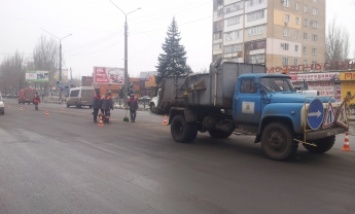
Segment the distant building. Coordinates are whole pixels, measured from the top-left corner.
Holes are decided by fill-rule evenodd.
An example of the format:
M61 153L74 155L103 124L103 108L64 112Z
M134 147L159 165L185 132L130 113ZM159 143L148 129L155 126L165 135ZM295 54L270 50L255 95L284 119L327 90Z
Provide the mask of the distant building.
M213 61L220 57L227 61L261 64L265 64L268 68L268 72L281 72L282 68L291 66L295 70L311 70L316 64L325 62L325 7L326 1L321 0L231 0L214 0L213 9Z

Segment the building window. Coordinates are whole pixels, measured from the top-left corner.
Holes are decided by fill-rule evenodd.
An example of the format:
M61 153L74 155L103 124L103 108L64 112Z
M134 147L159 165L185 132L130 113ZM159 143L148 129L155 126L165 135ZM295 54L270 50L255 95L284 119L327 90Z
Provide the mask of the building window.
M223 5L223 0L214 0L213 2L213 6L215 10L216 8Z
M297 1L295 4L295 9L298 10L299 10L299 3Z
M312 69L314 69L316 65L317 62L316 61L312 61Z
M213 45L213 50L220 50L222 46L221 43L218 43Z
M295 21L296 25L299 25L299 17L295 17Z
M304 46L303 49L303 54L305 54L306 56L307 52L307 47Z
M234 16L236 17L229 18L226 20L227 24L227 26L231 26L235 25L240 24L240 17L242 16Z
M312 55L315 56L317 55L317 48L312 48Z
M289 29L285 28L283 30L283 34L285 37L289 37Z
M303 39L307 40L308 34L307 33L303 33Z
M287 43L281 43L281 45L282 49L286 51L289 50L289 44Z
M218 9L217 12L217 16L219 17L223 16L224 12L223 11L223 7L222 9Z
M242 45L238 44L234 44L236 45L229 45L224 47L224 54L231 54L239 52L243 51L242 50Z
M314 34L312 36L312 41L318 41L318 36Z
M265 10L258 10L260 11L256 11L248 14L247 17L247 21L250 22L262 19L265 17Z
M223 30L223 21L217 21L219 22L214 22L214 32L221 31Z
M242 6L244 5L243 2L238 2L234 3L224 7L225 11L225 14L227 14L241 10L243 10L244 7Z
M304 13L307 13L308 12L308 8L307 5L304 5Z
M290 15L289 14L285 14L285 23L289 23L290 19Z
M296 31L294 33L294 38L297 39L298 37L298 33L300 32Z
M264 33L264 26L255 26L257 27L253 27L249 28L248 32L248 36L251 36L260 35Z
M312 28L317 29L318 29L318 22L316 21L311 21Z
M306 19L304 19L303 23L304 27L307 27L308 25L308 20Z
M265 64L265 54L259 54L257 55L249 55L248 58L248 63L253 64Z
M261 4L266 0L249 0L248 2L248 6L252 7L252 6Z
M294 59L294 66L298 66L298 59Z
M318 12L317 8L313 8L312 10L312 14L315 16L319 15L318 14Z
M295 45L295 52L298 52L298 45Z
M225 41L233 41L239 39L240 39L241 35L240 30L236 31L229 32L224 34L224 37Z
M282 65L284 66L288 66L289 64L289 59L285 57L283 57L282 60Z
M222 39L222 32L218 32L213 34L213 39L215 40Z
M284 8L285 7L289 7L290 0L284 0L282 1L283 3Z
M315 3L317 3L317 0L311 0Z

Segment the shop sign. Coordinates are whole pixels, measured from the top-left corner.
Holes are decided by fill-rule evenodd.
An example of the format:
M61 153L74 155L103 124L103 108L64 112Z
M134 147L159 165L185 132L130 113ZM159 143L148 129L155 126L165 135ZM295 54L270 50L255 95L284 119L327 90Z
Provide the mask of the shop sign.
M326 81L335 80L339 80L339 73L337 72L329 72L325 73L311 73L301 74L297 74L296 79L296 81L304 81L302 80L309 81Z
M349 81L355 80L355 72L344 72L340 73L340 80Z

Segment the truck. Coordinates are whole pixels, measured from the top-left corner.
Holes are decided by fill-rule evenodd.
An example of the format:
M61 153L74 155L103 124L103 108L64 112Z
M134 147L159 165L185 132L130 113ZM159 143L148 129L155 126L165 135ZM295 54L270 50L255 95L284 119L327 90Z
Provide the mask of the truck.
M296 153L300 143L311 153L324 153L331 149L335 142L335 136L347 131L349 127L344 103L337 103L331 97L310 96L296 91L291 82L291 77L284 74L266 73L265 66L252 64L228 62L216 62L210 69L210 73L192 74L185 77L178 76L165 78L160 86L158 108L169 112L169 118L168 122L172 138L177 142L182 143L192 142L196 139L198 132L207 132L214 139L224 139L230 137L234 132L255 136L254 143L260 143L264 154L270 159L283 161L292 158Z
M33 100L36 90L32 88L23 88L25 89L21 89L19 92L18 100L18 104L20 104L29 103L27 104L33 103Z

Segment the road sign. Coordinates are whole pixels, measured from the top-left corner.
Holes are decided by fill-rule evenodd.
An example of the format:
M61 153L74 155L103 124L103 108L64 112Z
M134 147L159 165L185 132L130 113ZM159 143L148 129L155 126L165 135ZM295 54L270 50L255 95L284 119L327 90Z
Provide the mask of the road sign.
M323 123L322 128L325 129L330 127L334 125L335 119L335 114L331 103L329 102L328 106L325 112L324 122Z
M309 105L307 116L307 122L309 127L313 130L318 130L321 125L323 121L324 112L323 103L318 99L314 99Z

